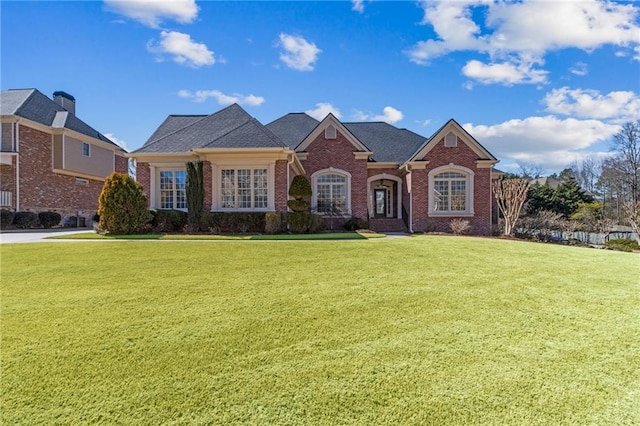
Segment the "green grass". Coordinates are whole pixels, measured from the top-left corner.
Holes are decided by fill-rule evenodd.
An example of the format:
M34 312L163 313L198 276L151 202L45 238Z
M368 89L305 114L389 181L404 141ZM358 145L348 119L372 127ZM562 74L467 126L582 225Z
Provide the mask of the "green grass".
M329 233L307 234L246 235L214 235L208 234L204 235L176 234L151 234L129 235L98 234L94 232L82 233L47 237L47 239L95 240L265 240L269 241L278 240L343 240L360 239L385 238L384 234L375 233L369 232L365 233L351 232Z
M1 245L1 373L0 424L245 424L312 425L361 424L631 425L640 423L640 259L638 254L479 238L425 236L412 238L341 241L205 242L99 242Z

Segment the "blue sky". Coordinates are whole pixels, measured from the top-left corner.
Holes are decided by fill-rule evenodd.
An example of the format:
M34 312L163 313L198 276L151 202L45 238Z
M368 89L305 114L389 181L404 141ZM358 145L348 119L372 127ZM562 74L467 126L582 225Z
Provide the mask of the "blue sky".
M536 164L553 173L587 156L599 158L608 154L609 140L623 122L640 118L640 3L587 0L501 2L490 0L433 1L421 2L395 1L252 2L240 1L102 1L1 1L1 88L36 88L49 96L60 89L76 97L78 117L130 150L138 149L169 114L210 114L235 101L264 124L290 112L306 112L319 119L331 111L343 121L383 121L429 136L452 117L501 160L498 167L509 171Z

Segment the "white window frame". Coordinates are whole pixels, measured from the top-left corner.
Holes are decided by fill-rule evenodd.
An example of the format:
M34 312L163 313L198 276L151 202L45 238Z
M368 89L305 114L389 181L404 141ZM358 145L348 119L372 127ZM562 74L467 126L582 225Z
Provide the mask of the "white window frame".
M86 142L82 142L82 148L81 146L82 151L82 155L85 157L90 157L91 155L91 146L90 144ZM85 151L85 147L86 149L86 154Z
M435 168L428 173L428 215L436 217L449 217L474 216L474 207L473 203L474 197L474 171L465 167L453 164L447 165ZM437 204L434 192L436 176L446 172L460 173L465 175L465 210L458 211L442 210L436 210Z
M319 178L326 175L333 175L333 174L342 176L346 178L346 195L345 206L346 210L342 216L351 216L352 212L351 203L351 175L349 172L331 167L330 168L319 170L311 175L312 195L312 210L317 212L318 204L318 197L317 199L318 189L317 187ZM328 216L330 215L323 212L319 212L317 213Z
M157 208L164 210L176 210L187 211L186 196L186 168L158 168L157 173ZM171 189L172 193L172 207L162 207L162 186L161 177L163 172L172 172L172 182L173 188ZM185 202L184 207L178 207L178 190L175 177L177 172L184 172L185 176Z
M271 178L272 174L271 167L267 165L260 165L256 166L220 166L216 169L218 174L217 179L218 206L220 211L239 212L259 212L272 210L271 205L272 193L273 189L271 183ZM237 207L239 198L238 175L238 170L250 170L250 187L251 207ZM266 205L259 207L255 207L255 192L256 188L254 185L255 174L256 170L265 171L266 185ZM233 171L234 179L234 183L233 187L234 193L234 207L223 207L223 181L222 176L225 171Z

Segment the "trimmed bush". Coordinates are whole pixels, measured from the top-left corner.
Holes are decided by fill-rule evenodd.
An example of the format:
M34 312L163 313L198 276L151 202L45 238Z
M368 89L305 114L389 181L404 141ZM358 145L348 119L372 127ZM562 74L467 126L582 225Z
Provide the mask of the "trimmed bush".
M287 212L287 222L290 232L295 234L316 233L322 230L324 224L322 216L315 214L304 212Z
M344 228L349 231L354 231L362 229L368 229L369 225L368 222L360 218L356 217L352 217L345 223Z
M309 200L312 195L312 188L307 178L303 175L296 175L293 179L287 194L295 199L287 201L287 206L294 212L305 212L309 210Z
M640 250L640 245L635 240L625 239L616 239L605 242L605 246L612 249L626 252L630 252L634 250Z
M186 212L178 210L151 210L152 220L150 221L152 228L155 232L165 233L181 232L183 231L188 222L188 216Z
M15 215L13 211L5 209L0 209L0 228L6 228L13 224Z
M26 229L34 227L38 225L38 215L34 212L25 211L23 212L16 212L14 218L14 222L15 226L22 229Z
M131 234L140 232L143 228L145 224L150 218L150 214L148 210L148 201L143 192L142 186L131 177L125 174L119 173L112 173L105 181L99 199L99 206L97 214L101 217L99 226L102 231L114 234Z
M204 213L204 201L205 195L203 179L203 161L198 161L196 162L187 162L186 198L188 213L188 221L191 232L196 232L200 230L202 218Z
M60 223L62 218L59 213L55 212L45 211L47 212L39 212L38 217L39 221L42 226L47 229L56 226Z
M265 214L265 234L276 234L282 231L282 216L280 212L269 212Z
M262 233L265 229L265 213L255 212L211 212L206 214L204 222L209 231L214 234L227 233Z

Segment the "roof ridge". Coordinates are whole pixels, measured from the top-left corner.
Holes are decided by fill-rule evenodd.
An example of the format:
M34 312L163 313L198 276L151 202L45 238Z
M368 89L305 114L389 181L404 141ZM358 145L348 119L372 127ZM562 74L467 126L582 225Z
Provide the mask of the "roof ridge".
M31 89L15 89L18 90L30 90L31 92L24 100L16 110L15 109L14 115L18 115L18 114L27 104L29 100L33 97L36 92L41 93L37 89L33 88Z
M283 147L287 147L287 146L282 140L263 124L259 121L253 117L252 116L252 121L254 121L259 124L258 128L268 137L274 142L282 144Z
M152 141L148 141L142 146L150 146L160 141L181 131L197 124L207 118L218 114L234 106L235 105L239 107L238 103L234 103L218 111L208 115L183 115L186 116L201 117L200 119L186 125L174 131L160 137ZM167 117L173 117L184 116L182 115L177 115L171 114ZM212 142L214 142L210 140L205 146Z

